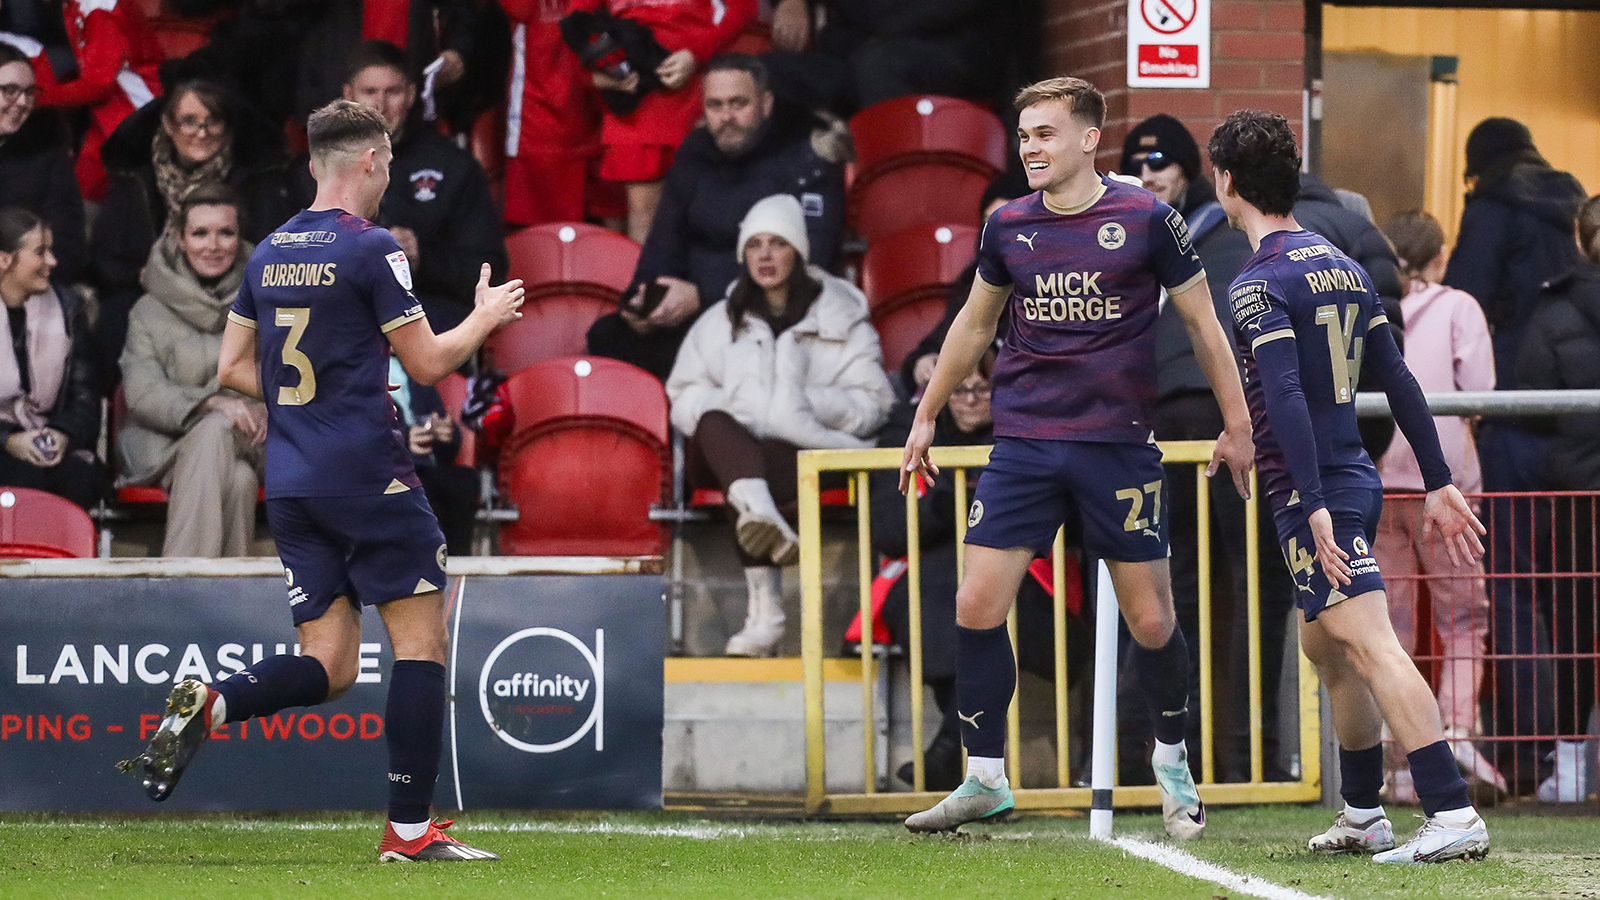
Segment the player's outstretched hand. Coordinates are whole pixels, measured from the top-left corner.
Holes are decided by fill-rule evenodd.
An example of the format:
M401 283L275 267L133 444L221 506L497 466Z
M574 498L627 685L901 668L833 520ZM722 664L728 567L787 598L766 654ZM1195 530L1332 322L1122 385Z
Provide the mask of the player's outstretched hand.
M1312 513L1309 517L1309 522L1316 548L1316 555L1330 584L1336 588L1350 584L1353 573L1348 564L1349 555L1337 544L1330 512L1324 507Z
M519 309L523 302L524 294L523 282L519 279L513 279L499 286L490 286L491 266L485 262L480 269L480 277L475 289L475 306L487 310L496 328L522 317Z
M1452 484L1428 493L1425 498L1424 513L1424 537L1437 530L1452 564L1459 566L1475 562L1482 557L1484 550L1479 537L1486 534L1486 528L1476 516L1459 490Z
M928 452L932 445L935 434L935 424L933 420L925 420L919 416L915 419L906 443L899 475L899 490L904 495L912 485L912 476L920 471L930 483L939 470L929 459Z
M1251 498L1249 473L1254 463L1254 448L1253 439L1248 429L1235 429L1224 431L1216 440L1214 452L1205 473L1208 478L1215 476L1222 463L1227 465L1239 496L1247 500Z

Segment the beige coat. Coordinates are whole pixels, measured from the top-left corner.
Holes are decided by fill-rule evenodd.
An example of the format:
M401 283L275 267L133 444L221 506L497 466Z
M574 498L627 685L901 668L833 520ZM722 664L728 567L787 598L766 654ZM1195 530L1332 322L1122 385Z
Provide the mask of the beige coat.
M222 334L228 311L235 299L251 247L242 243L235 266L212 287L202 286L177 245L164 238L156 244L140 279L146 293L130 311L127 341L120 360L128 407L128 420L116 438L124 470L118 484L159 484L173 463L176 443L199 419L198 405L221 390L216 374Z
M879 339L869 319L866 299L854 285L814 267L808 272L822 284L822 291L801 321L774 339L770 326L759 317L747 315L738 335L734 336L724 300L704 312L688 332L666 385L674 427L692 437L701 416L714 409L727 412L759 438L777 438L807 449L870 447L893 402L892 388L884 371Z

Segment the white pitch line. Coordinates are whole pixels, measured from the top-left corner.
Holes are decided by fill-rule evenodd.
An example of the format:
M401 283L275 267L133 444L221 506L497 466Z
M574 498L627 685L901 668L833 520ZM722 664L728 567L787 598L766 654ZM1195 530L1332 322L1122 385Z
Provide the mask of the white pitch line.
M1119 837L1111 840L1111 844L1129 853L1189 877L1214 883L1236 893L1271 900L1334 900L1327 897L1309 894L1252 876L1239 874L1220 866L1202 860L1182 850L1169 846L1128 837Z

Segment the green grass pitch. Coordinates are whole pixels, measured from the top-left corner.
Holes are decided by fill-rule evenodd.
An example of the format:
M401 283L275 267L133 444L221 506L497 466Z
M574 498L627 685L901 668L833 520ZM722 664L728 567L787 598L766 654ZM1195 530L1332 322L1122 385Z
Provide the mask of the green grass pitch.
M1088 839L1084 818L1026 814L1005 825L974 827L964 837L914 837L895 822L805 822L714 820L670 812L657 814L550 814L478 813L463 818L453 830L470 843L500 853L502 862L417 865L376 864L379 817L337 814L303 817L156 816L131 818L0 815L0 898L250 898L485 898L808 898L937 900L991 895L1011 898L1209 900L1231 893ZM1338 898L1600 898L1600 818L1489 815L1494 848L1487 860L1430 866L1379 867L1362 858L1314 858L1303 851L1304 839L1330 822L1329 811L1316 808L1214 809L1205 839L1182 847L1205 861L1314 896ZM1118 814L1117 833L1154 840L1161 834L1158 816ZM1407 836L1420 820L1395 810L1397 829Z

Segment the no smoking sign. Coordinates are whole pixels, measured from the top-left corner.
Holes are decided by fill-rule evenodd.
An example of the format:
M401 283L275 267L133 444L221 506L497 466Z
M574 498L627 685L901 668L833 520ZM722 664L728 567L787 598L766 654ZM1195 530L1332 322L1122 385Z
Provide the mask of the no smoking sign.
M1128 83L1131 87L1208 88L1210 52L1209 0L1129 0L1128 19Z

